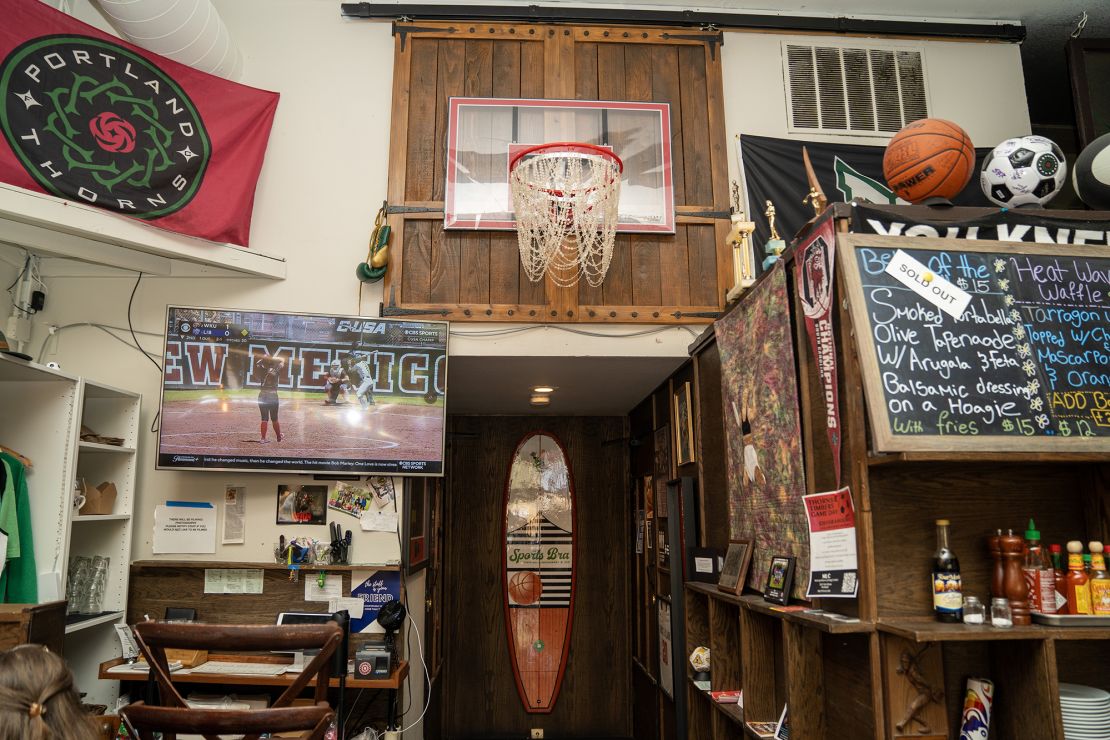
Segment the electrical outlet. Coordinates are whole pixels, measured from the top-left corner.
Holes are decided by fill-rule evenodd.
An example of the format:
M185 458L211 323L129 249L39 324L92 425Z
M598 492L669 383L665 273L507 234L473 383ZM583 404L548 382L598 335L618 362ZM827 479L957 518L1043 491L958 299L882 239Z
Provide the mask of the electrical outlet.
M532 728L530 732L530 736L531 740L542 740L544 737L544 730L540 728Z

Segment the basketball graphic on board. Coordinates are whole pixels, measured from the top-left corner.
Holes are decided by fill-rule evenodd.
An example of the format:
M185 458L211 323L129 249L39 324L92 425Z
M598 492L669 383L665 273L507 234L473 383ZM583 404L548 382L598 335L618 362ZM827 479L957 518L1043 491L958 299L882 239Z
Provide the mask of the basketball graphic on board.
M542 590L541 580L538 574L532 571L520 571L513 574L509 582L508 591L513 602L520 605L529 605L537 602L541 596Z
M885 151L883 161L883 174L890 188L900 197L912 203L919 203L933 198L952 199L964 189L975 170L975 150L969 137L961 127L947 120L930 118L912 122L901 129L890 141Z

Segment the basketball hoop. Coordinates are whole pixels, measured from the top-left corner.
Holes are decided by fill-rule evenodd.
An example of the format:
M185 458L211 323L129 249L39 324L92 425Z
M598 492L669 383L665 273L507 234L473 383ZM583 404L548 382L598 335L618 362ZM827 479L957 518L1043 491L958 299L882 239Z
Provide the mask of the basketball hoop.
M537 282L548 273L557 286L566 287L576 284L583 275L593 288L603 282L611 261L618 217L618 205L623 162L608 148L583 143L557 142L530 147L513 156L509 165L509 179L517 227L521 262L530 281Z

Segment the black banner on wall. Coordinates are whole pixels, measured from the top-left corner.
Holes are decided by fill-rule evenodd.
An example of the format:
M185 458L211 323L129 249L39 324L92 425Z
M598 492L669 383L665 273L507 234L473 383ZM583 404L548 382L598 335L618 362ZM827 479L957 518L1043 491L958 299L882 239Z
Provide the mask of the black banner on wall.
M1039 210L1034 213L1024 213L1020 210L998 211L982 217L957 221L938 219L908 218L903 214L858 203L852 210L851 232L895 236L916 236L1056 244L1087 244L1110 245L1110 219L1079 220L1052 216L1048 212ZM937 216L943 216L944 210L940 209Z
M775 204L778 231L788 241L814 215L811 206L802 202L809 190L801 148L806 148L818 180L829 202L846 202L859 199L881 204L905 204L886 185L882 172L882 159L886 147L867 146L743 135L738 144L747 195L747 214L756 224L754 241L761 251L769 235L766 218L762 216L767 199ZM980 190L977 176L973 176L970 182L953 202L958 205L973 206L990 206ZM990 149L976 150L977 165Z

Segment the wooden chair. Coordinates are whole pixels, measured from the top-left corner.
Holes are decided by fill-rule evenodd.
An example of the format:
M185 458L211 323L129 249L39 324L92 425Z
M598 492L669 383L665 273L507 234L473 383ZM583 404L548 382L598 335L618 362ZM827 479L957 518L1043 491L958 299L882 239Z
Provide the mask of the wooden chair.
M166 740L176 740L177 733L200 734L208 740L217 740L220 734L244 734L244 740L258 740L259 733L304 730L303 740L319 740L335 716L327 702L327 692L332 670L332 657L342 638L342 629L335 623L320 625L226 625L144 622L133 627L137 643L159 687L162 706L156 707L138 701L122 709L120 713L133 737L151 740L153 731L162 731ZM319 651L267 710L191 709L173 684L166 653L167 649L226 651ZM315 676L315 706L292 708L291 703Z

